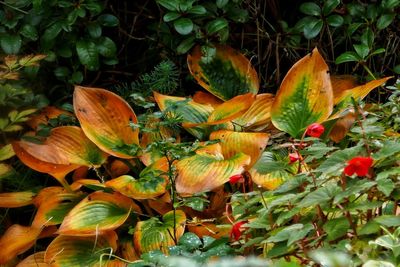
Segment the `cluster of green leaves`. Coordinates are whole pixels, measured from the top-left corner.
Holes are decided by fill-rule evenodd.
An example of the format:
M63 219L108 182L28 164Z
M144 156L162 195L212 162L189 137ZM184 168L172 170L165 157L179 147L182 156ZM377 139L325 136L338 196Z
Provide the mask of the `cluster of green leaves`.
M306 15L297 22L294 27L290 28L286 22L281 21L281 25L287 36L285 41L289 46L300 47L304 45L299 35L303 35L307 40L311 40L317 42L323 46L329 44L332 58L336 64L340 64L348 62L354 62L363 67L371 77L374 77L373 70L377 72L382 70L376 70L375 62L382 62L377 65L388 64L386 67L397 73L400 71L400 66L391 60L384 62L386 57L392 55L396 54L397 49L387 38L387 33L395 31L395 22L398 17L397 11L400 5L400 1L396 0L386 0L375 3L363 3L358 1L354 1L349 3L342 3L338 0L325 0L321 1L313 1L302 3L299 8L300 12ZM383 60L373 56L384 54L385 52L385 56Z
M247 21L248 17L248 13L246 9L242 8L242 0L224 0L210 1L184 0L157 0L157 3L167 10L163 17L165 24L161 25L162 32L170 36L164 40L164 44L172 44L172 48L180 54L183 54L190 50L195 44L200 43L202 44L210 41L223 43L229 38L229 23L243 23Z
M327 146L326 142L307 138L303 140L307 146L298 150L303 157L299 173L274 190L266 192L255 192L233 195L233 214L238 221L247 220L246 242L240 244L239 251L251 247L269 258L285 257L294 263L299 261L310 266L315 262L327 266L384 266L397 266L400 262L398 247L400 243L399 235L400 223L398 215L398 202L400 198L398 160L400 153L398 137L387 133L391 124L397 119L392 118L387 120L382 115L392 108L392 103L366 117L360 116L349 134L350 139L344 140L336 146ZM366 155L370 152L374 162L373 171L367 177L347 176L342 171L349 160L359 155ZM274 173L279 169L284 172L288 163L286 159L271 162L265 157L265 164L271 167L266 172ZM281 155L283 146L278 144L267 153Z
M49 64L48 72L53 72L56 77L64 82L74 84L83 82L85 69L92 71L98 70L101 64L114 65L118 62L116 56L116 46L113 40L103 35L103 27L116 27L119 22L118 18L110 14L104 14L104 4L97 0L87 0L76 2L56 0L50 1L21 0L16 1L5 0L0 10L0 44L2 51L6 54L37 53L47 54L46 60Z

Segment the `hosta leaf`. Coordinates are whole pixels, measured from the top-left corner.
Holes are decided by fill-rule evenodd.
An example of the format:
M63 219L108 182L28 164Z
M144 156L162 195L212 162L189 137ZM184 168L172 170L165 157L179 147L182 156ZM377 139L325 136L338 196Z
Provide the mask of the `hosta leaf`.
M339 103L344 94L346 94L346 91L357 86L358 82L356 77L352 75L330 75L332 87L334 99L333 101L335 105Z
M48 267L49 265L44 261L45 251L39 251L41 252L37 252L29 256L19 263L18 264L16 267Z
M131 209L136 209L137 208L131 199L117 193L111 194L98 191L91 194L74 207L67 215L64 219L62 224L59 229L59 234L64 235L84 236L100 234L107 231L116 229L118 227L123 224L128 217Z
M317 49L314 49L312 53L304 57L293 65L285 77L278 91L271 109L271 114L272 122L276 128L288 133L293 137L300 137L308 125L317 122L322 122L328 118L332 111L333 105L333 96L331 84L328 71L328 67Z
M65 188L58 186L49 186L40 190L36 197L35 197L33 202L36 207L39 207L43 202L56 195L62 193L66 193L66 192Z
M193 100L181 97L176 97L164 95L154 92L154 97L161 111L166 111L170 112L171 116L181 118L183 123L195 124L199 124L198 126L188 128L184 128L191 134L200 139L204 139L208 137L210 132L212 131L212 127L205 125L200 125L201 124L206 122L211 113L213 112L214 108L207 104L200 104L193 101Z
M222 152L224 158L230 158L238 153L242 152L247 155L251 157L251 161L247 168L248 169L256 163L260 157L266 146L269 139L269 134L265 133L256 133L236 132L225 130L220 130L215 132L211 133L210 140L215 140L219 139L221 144Z
M165 178L159 176L155 176L147 178L142 178L136 179L129 175L124 175L117 178L110 180L106 182L106 186L110 187L114 190L126 196L136 199L147 199L156 197L165 193L166 189L167 182Z
M32 223L33 226L40 227L61 224L69 211L83 198L83 194L69 193L59 193L61 194L52 195L48 197L40 204Z
M329 138L333 141L337 143L341 141L346 135L355 122L357 116L356 115L353 111L351 111L345 115L337 120L334 125L329 134Z
M194 101L200 104L208 104L215 108L224 102L220 99L209 93L201 91L196 91L194 95L193 96L193 101Z
M134 147L139 144L138 134L138 130L133 130L130 126L130 122L137 123L137 119L134 112L127 102L117 95L104 89L76 86L73 97L75 113L86 136L102 150L116 157L125 158L131 158L136 155L130 151L129 147Z
M257 74L249 61L244 55L230 47L217 45L215 49L208 49L205 51L215 51L215 54L209 55L202 52L200 46L196 46L193 50L191 54L189 54L187 59L190 72L202 87L214 95L223 100L229 100L235 96L248 93L257 94L259 87L259 82Z
M57 179L63 186L68 187L68 185L65 179L65 175L75 169L79 167L79 165L71 164L66 165L64 160L59 158L59 154L58 156L57 153L48 153L42 154L39 152L42 145L23 141L22 141L12 143L13 149L17 156L24 164L33 169L39 172L47 173L51 175ZM37 158L37 156L41 158Z
M72 116L72 114L64 110L62 110L53 106L46 106L41 110L39 114L33 116L25 123L31 127L31 128L36 130L39 125L43 124L47 125L50 119L54 119L62 115L68 116Z
M134 237L134 244L136 251L139 255L153 250L161 250L163 253L168 254L168 247L176 244L175 241L178 241L183 234L185 227L186 220L186 216L183 211L177 210L177 212L171 211L165 214L162 218L162 222L160 222L158 218L154 217L148 220L144 221L138 222L135 228ZM177 239L174 241L174 237Z
M55 238L47 248L45 255L45 262L53 266L61 267L78 266L100 266L100 256L103 254L110 254L117 249L117 240L118 238L115 232L111 231L104 234L91 237L87 237L67 236L61 235ZM102 260L103 266L107 264L108 257L103 257Z
M4 264L18 255L26 251L33 246L41 231L41 228L32 227L28 226L22 226L17 224L13 224L13 225L9 227L0 239L0 264Z
M139 257L137 254L136 250L135 250L133 241L130 237L129 239L125 239L119 240L119 245L121 249L122 258L127 260L130 261L134 261L139 259Z
M33 204L33 198L37 194L31 191L25 191L23 192L16 192L4 193L0 193L0 207L3 208L13 208L25 206L32 204Z
M234 124L245 128L254 127L265 125L270 121L272 104L274 100L274 95L265 93L266 94L258 94L255 100L250 107L244 114L239 117L234 119L233 122Z
M369 92L370 92L375 88L383 84L388 80L392 78L393 77L387 77L377 80L373 80L365 84L352 88L343 91L342 92L336 96L335 94L335 103L339 103L343 101L347 102L348 101L352 98L356 99L362 99L367 96Z
M255 97L253 94L249 93L247 94L241 95L234 97L215 108L208 118L206 123L202 124L213 125L221 124L227 122L228 122L240 116L246 112L254 101ZM183 123L183 127L194 127L200 125L198 124Z
M44 144L54 149L55 151L50 150L48 153L58 153L60 156L60 158L64 158L64 162L87 166L91 167L94 166L98 166L104 163L108 155L102 151L93 143L87 138L81 128L74 126L63 126L55 128L51 131L50 136L46 140ZM46 153L46 151L42 153Z
M223 159L223 157L214 155L206 152L207 151L202 151L202 152L190 157L180 160L176 165L178 175L176 179L176 189L179 194L193 194L213 190L227 182L231 176L240 174L244 171L245 166L249 165L251 160L249 156L243 153L239 153L228 159Z
M294 177L294 173L296 173L298 168L298 163L288 165L280 161L270 152L264 152L259 159L249 171L249 172L254 183L268 190L274 190L284 182L290 178Z

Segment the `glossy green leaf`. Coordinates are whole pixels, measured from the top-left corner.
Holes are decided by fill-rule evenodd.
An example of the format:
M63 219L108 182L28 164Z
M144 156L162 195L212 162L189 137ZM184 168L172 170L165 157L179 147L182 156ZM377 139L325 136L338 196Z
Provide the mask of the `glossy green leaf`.
M257 94L259 87L258 77L256 72L249 61L244 55L228 46L221 46L217 45L215 49L211 48L206 49L199 46L195 47L187 59L190 72L202 87L217 97L226 101L236 96L248 93Z
M353 45L353 46L357 54L361 59L365 59L368 56L369 52L370 51L368 46L364 44L357 44Z
M325 1L323 6L322 11L325 16L329 14L340 4L340 0L327 0Z
M182 35L186 35L192 32L194 25L191 19L187 18L180 18L174 21L174 27L177 32Z
M337 239L345 235L349 229L350 228L350 224L347 218L343 217L342 218L338 218L332 219L326 222L323 227L324 231L327 233L328 237L327 236L327 241L332 241Z
M21 37L19 35L15 35L7 34L2 33L0 37L0 45L3 50L5 54L10 54L8 55L14 54L18 54L21 47L22 43Z
M305 25L303 30L305 38L310 39L314 38L315 37L319 34L323 26L323 21L320 19L314 18L316 19L312 19Z
M344 20L342 16L338 15L332 15L330 16L326 19L328 24L333 27L339 27L343 24Z
M356 53L352 51L347 51L338 56L335 61L336 64L339 64L347 62L359 62L361 59L361 57Z
M196 37L194 36L189 36L189 37L185 39L177 46L177 50L178 54L184 54L186 53L194 46Z
M97 20L102 26L111 27L117 26L119 23L119 21L117 17L113 15L109 14L101 14L97 19Z
M117 193L111 194L98 191L91 194L74 207L67 215L64 219L58 231L60 235L80 236L97 235L117 228L124 223L134 205L131 199Z
M223 29L228 27L228 22L226 19L222 18L217 18L217 19L210 21L206 26L207 33L210 35L214 34L218 32Z
M188 11L189 14L202 15L207 13L207 11L205 7L201 5L196 5L194 6L190 9Z
M45 262L55 267L85 266L100 266L100 259L102 254L110 254L117 249L117 241L118 237L115 232L111 231L104 234L88 237L67 236L61 235L55 238L46 249L45 258ZM107 266L107 264L109 257L104 256L102 259L102 263Z
M300 11L305 14L308 15L315 16L319 16L321 13L321 9L316 3L312 2L307 2L300 5Z
M181 14L176 12L170 12L166 13L163 17L163 19L165 22L169 22L175 20L180 17L181 17Z
M177 0L157 0L157 3L164 7L165 8L170 11L177 11L179 6L179 1Z
M88 68L89 70L94 71L98 69L99 67L99 61L97 48L95 43L91 41L87 40L81 40L76 43L76 49L80 62Z
M271 116L272 122L276 128L288 133L293 137L300 138L307 126L313 123L325 121L331 113L333 108L333 96L332 87L328 71L328 67L316 48L312 53L306 56L293 65L285 77L278 91L271 109Z
M116 44L115 44L113 40L107 37L101 37L96 41L97 49L98 53L103 56L109 58L115 57L117 50Z
M384 14L380 17L379 18L376 25L379 30L385 29L387 27L392 23L395 18L396 15L394 13L392 14Z

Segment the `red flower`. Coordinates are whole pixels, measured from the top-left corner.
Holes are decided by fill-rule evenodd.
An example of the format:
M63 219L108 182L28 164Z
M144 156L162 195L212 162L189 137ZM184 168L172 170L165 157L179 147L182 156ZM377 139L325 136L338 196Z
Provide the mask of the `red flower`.
M242 233L245 229L242 225L247 223L249 221L242 221L235 223L232 227L230 237L237 241L240 239Z
M369 170L369 169L372 165L373 161L373 159L369 157L355 157L349 161L348 160L347 165L344 169L344 173L349 176L353 175L355 173L359 176L364 176L368 174Z
M244 182L244 178L243 175L239 174L232 176L229 178L229 182L230 184L234 184L239 182L240 183Z
M314 123L310 125L309 125L306 130L306 135L309 136L319 138L324 132L324 126L318 123Z
M293 163L301 159L301 157L299 153L295 152L296 153L290 153L289 156L290 163Z

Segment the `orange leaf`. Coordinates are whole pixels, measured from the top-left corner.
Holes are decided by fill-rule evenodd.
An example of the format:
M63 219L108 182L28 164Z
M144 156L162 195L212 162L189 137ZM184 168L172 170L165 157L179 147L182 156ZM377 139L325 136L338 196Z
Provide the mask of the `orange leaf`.
M79 167L79 165L71 164L61 164L65 163L57 154L53 153L54 154L47 153L41 154L41 145L23 141L22 141L12 143L13 149L18 158L26 165L31 168L39 172L47 173L51 175L59 181L64 187L68 188L68 185L65 179L66 174ZM44 146L44 150L48 150L48 146ZM41 158L37 158L37 156ZM56 163L61 162L63 163Z
M224 158L230 158L236 154L241 152L251 157L251 161L246 169L251 168L257 161L260 157L266 146L269 139L269 134L265 133L254 133L236 132L225 130L220 130L215 132L211 133L210 140L221 140L221 144L222 152Z
M234 175L240 174L244 171L246 166L250 163L250 156L246 155L243 153L239 153L232 157L225 160L220 154L214 155L203 150L202 152L190 157L180 160L176 165L178 175L176 179L176 189L179 194L189 195L212 190L222 185L229 180L230 177Z
M329 134L329 138L336 143L339 143L346 135L350 129L353 125L356 119L356 116L353 110L342 117L339 118L335 123Z
M39 251L41 252L37 252L29 256L19 263L16 267L49 267L49 265L44 261L45 251Z
M234 125L238 125L244 128L258 127L265 125L265 127L269 121L270 123L271 117L271 110L272 104L274 100L274 95L265 93L266 94L258 94L255 100L250 107L244 114L237 118L233 120Z
M225 227L219 227L216 224L207 222L201 222L203 223L194 224L190 224L188 223L187 225L189 232L195 233L198 237L202 238L205 236L210 236L217 239L224 237L229 237L231 229L231 226Z
M32 129L36 130L39 125L43 124L47 125L50 119L54 119L60 116L61 115L72 116L74 115L66 111L53 106L45 106L38 115L33 116L26 122Z
M340 99L344 95L346 91L357 86L358 82L356 77L351 75L331 75L330 77L333 91L334 101L333 100L334 105L338 104Z
M71 210L64 219L58 231L60 235L82 236L97 235L117 228L125 222L130 213L131 209L140 212L140 208L130 199L118 193L114 193L112 194L99 191L96 191L84 199L75 206Z
M23 226L15 224L8 228L4 234L0 239L0 264L4 264L6 263L18 255L28 250L33 246L42 229L28 226Z
M50 136L46 140L44 144L54 149L56 151L48 150L41 152L44 153L58 153L65 163L72 163L74 164L88 166L88 167L99 166L104 163L108 155L102 151L93 143L87 138L81 128L74 126L63 126L52 129Z
M50 187L46 187L40 190L36 197L34 198L33 202L36 207L39 207L43 202L56 195L62 193L66 193L66 192L65 188L57 186L52 186Z
M188 56L187 59L189 69L192 75L202 87L217 97L223 100L228 100L238 95L249 93L257 94L259 87L259 82L257 73L247 58L238 51L228 46L220 45L215 45L215 54L211 55L205 55L201 50L201 46L196 46ZM211 49L207 51L214 51Z
M0 207L3 208L13 208L25 206L32 204L33 204L33 199L36 194L31 191L25 191L23 192L16 192L4 193L0 193Z
M73 98L75 112L77 117L86 136L94 143L104 151L116 157L125 158L131 158L135 155L130 154L129 149L130 146L139 144L138 134L138 130L133 130L130 125L131 122L137 123L137 119L135 113L125 100L113 93L104 89L76 86Z
M121 256L126 260L130 261L134 261L139 259L139 257L136 251L135 250L133 241L130 239L124 239L120 241L119 242L119 249L121 252Z
M196 91L192 98L193 100L194 101L200 104L208 104L215 108L221 104L223 103L223 101L213 95L212 94L201 91Z

